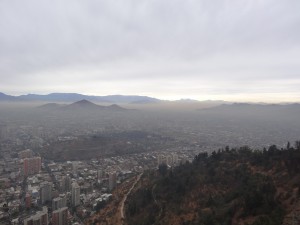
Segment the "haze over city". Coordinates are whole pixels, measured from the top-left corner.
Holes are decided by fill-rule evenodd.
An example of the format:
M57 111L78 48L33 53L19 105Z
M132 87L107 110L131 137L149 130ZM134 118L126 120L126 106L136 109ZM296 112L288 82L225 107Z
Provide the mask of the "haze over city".
M0 225L257 225L289 225L300 224L300 14L300 0L69 0L35 1L0 0Z
M31 93L46 94L55 92L68 93L79 93L91 95L109 95L113 94L136 95L143 95L170 100L185 98L201 100L211 99L215 100L265 102L298 102L300 95L300 60L300 2L296 0L281 1L277 0L253 1L241 0L223 1L219 0L187 1L160 0L146 1L95 1L91 0L85 1L45 1L31 0L29 1L0 1L0 91L12 95L18 95Z

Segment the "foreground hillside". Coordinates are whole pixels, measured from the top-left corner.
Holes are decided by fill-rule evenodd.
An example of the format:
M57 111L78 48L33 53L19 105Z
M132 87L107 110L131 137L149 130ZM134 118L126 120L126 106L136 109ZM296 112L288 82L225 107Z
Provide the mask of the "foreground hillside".
M239 149L226 149L215 152L210 156L205 153L198 154L192 163L188 163L169 170L164 166L160 166L158 172L146 172L140 182L140 188L134 190L128 198L126 206L126 215L125 220L128 225L170 224L175 225L201 224L205 225L222 224L251 224L255 225L264 224L270 225L281 224L299 224L300 220L297 216L300 209L300 144L298 141L296 149L289 146L285 149L279 149L275 146L271 146L268 150L254 151L245 146Z

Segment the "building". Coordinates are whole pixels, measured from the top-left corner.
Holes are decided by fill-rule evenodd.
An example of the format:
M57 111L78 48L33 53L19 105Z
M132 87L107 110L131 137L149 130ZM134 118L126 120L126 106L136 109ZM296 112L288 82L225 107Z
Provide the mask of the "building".
M168 166L172 166L173 164L173 159L171 155L168 155L166 158L166 163Z
M25 198L25 207L27 208L31 208L32 198L30 193L26 193Z
M51 201L52 197L52 183L50 182L43 182L40 187L40 202L41 204L45 204L47 202Z
M173 160L172 158L173 162L174 167L175 166L178 165L178 155L175 153L173 153L172 156Z
M75 207L79 205L80 205L80 187L77 183L73 183L72 186L72 196L71 203L73 207Z
M52 225L68 225L68 208L66 207L62 207L64 208L61 208L52 212Z
M75 162L72 162L72 170L74 174L77 174L78 170L79 164L77 161L73 161Z
M39 173L41 169L41 157L35 157L31 158L27 158L23 159L23 173L25 177Z
M58 197L53 199L52 202L52 211L57 210L61 208L63 208L67 206L67 201L66 196L67 195L63 194Z
M18 158L20 159L31 158L33 157L33 151L29 149L25 149L27 150L20 151L18 154Z
M70 177L68 176L63 176L60 182L60 188L61 192L66 192L71 191L72 187L72 181Z
M112 172L114 173L110 173L109 176L109 190L111 191L116 187L116 183L117 179L116 172Z
M101 169L100 168L97 172L97 177L98 181L101 181L104 177L104 171Z
M158 156L158 166L164 163L164 156L160 154Z
M48 225L48 211L47 207L43 207L43 210L38 212L32 216L24 220L24 225Z

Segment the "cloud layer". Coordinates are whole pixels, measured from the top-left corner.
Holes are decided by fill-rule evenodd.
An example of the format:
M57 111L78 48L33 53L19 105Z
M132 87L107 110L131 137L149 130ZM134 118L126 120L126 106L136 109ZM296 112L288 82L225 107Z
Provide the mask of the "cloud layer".
M0 1L0 91L12 94L62 92L76 92L101 95L112 94L144 94L167 99L184 98L266 101L298 101L300 96L300 2L296 0L252 0L184 0L152 0L148 1L130 0L126 1L72 0L62 0L42 1L35 0L21 1Z

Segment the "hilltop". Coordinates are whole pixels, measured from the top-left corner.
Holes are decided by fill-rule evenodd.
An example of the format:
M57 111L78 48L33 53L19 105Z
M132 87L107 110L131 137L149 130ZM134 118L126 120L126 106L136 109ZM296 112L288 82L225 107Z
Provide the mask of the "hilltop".
M70 104L65 104L49 103L42 105L38 107L39 109L48 110L53 110L70 111L74 112L91 111L105 110L112 111L125 111L126 109L116 104L113 104L108 106L98 105L85 99L83 99Z
M211 154L201 153L195 157L194 161L168 170L164 165L160 166L158 171L149 171L144 174L137 189L129 197L126 206L126 224L131 225L141 224L146 225L154 224L187 225L201 224L206 225L223 224L244 225L248 224L259 225L268 224L272 225L287 224L292 224L293 217L298 224L300 220L294 217L296 211L300 209L300 142L298 142L295 148L289 146L285 149L279 149L275 146L259 151L244 147L237 149L221 149Z

